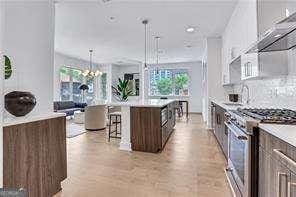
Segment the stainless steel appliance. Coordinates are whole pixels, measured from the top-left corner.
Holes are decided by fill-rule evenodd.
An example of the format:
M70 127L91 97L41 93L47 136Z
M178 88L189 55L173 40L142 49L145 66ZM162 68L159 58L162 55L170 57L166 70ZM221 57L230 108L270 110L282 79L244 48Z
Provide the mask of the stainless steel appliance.
M161 125L165 125L167 123L168 119L168 109L169 108L165 107L161 109Z
M276 24L263 35L246 53L261 52L280 51L284 50L288 50L292 48L296 45L296 38L295 40L296 32L296 12L280 22Z
M260 122L267 123L287 124L296 124L296 111L291 110L287 109L261 109L255 108L253 109L249 108L245 108L243 109L239 108L238 111L240 113L254 118L260 120Z
M239 113L238 111L228 111L225 115L225 124L227 128L228 132L228 165L226 171L227 176L232 186L233 190L237 197L241 196L246 197L253 197L257 196L257 156L256 152L258 152L258 132L256 132L258 123L258 121L254 119Z
M236 194L236 196L249 197L256 197L258 193L257 183L258 173L257 171L258 167L258 129L258 123L292 124L296 124L296 111L285 109L269 109L245 108L243 109L239 108L236 110L231 110L225 113L225 124L228 130L228 146L229 150L228 155L228 165L226 171L227 176L232 186L233 190Z

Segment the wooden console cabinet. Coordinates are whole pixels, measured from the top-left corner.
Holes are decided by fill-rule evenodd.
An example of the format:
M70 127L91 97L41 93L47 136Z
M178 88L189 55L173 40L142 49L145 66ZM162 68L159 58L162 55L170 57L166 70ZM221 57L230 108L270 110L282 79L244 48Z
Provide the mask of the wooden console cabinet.
M175 110L176 102L172 102L167 105L160 107L131 107L131 138L132 150L138 151L149 152L155 153L163 149L174 128L176 119L175 114ZM162 121L162 116L166 116L166 121Z
M5 126L3 130L3 158L4 156L3 171L4 175L3 180L5 188L23 188L27 190L30 197L49 197L61 190L61 181L67 177L66 133L66 120L63 116L48 119L25 123L8 126Z

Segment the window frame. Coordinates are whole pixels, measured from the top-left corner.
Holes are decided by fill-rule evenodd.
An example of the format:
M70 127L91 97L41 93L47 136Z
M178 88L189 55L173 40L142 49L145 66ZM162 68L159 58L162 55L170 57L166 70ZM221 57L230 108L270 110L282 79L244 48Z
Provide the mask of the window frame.
M184 98L186 97L190 97L190 91L189 89L191 81L190 68L186 67L177 67L179 68L173 67L160 67L158 68L155 66L148 68L148 96L152 98L155 97L166 97L171 98L180 97ZM173 85L173 94L171 95L151 95L151 81L150 72L158 69L159 70L186 70L189 78L188 85L188 94L186 95L176 95L175 92L175 85ZM175 78L175 74L173 71L173 78Z

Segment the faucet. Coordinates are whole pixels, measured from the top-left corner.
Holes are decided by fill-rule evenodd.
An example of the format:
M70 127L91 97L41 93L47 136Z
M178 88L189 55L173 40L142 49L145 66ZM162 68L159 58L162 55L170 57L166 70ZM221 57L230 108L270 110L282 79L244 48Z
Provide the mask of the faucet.
M249 88L246 84L242 84L241 95L242 96L245 88L247 91L247 97L246 104L249 105L250 101L250 92Z

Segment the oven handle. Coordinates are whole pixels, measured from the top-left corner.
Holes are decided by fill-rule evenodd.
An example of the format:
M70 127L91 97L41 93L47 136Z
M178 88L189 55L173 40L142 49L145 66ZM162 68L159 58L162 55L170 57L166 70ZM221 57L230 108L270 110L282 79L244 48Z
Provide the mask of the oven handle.
M295 167L296 167L296 162L286 155L279 149L273 149L274 152L283 159L287 161L289 163Z
M224 123L231 132L240 140L248 140L247 136L245 135L241 135L235 130L233 126L225 121Z

